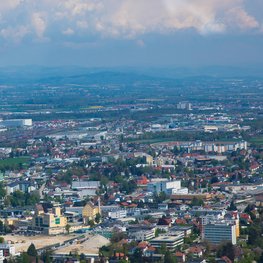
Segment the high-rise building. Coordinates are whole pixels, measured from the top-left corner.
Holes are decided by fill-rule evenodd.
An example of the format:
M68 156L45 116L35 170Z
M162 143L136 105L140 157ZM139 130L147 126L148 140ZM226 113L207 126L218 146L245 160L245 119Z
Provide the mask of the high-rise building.
M234 245L236 244L237 240L236 225L233 223L225 221L218 221L214 222L211 222L205 225L204 224L203 232L203 236L202 238L213 244L220 244L220 243L225 241L229 241Z

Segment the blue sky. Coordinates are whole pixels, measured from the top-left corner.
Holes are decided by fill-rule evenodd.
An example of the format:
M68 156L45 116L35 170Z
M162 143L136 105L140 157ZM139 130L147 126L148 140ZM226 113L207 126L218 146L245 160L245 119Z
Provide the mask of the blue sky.
M0 65L30 65L34 64L55 66L60 65L102 66L196 66L219 65L262 65L263 57L263 0L257 0L9 0L0 2Z

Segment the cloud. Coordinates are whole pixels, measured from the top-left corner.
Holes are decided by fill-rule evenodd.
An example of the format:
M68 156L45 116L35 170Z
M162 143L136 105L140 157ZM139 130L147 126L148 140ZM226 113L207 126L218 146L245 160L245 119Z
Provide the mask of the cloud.
M253 17L248 15L244 10L239 7L235 8L234 8L228 11L230 22L236 22L236 24L239 28L244 29L248 29L259 28L260 26L259 22Z
M8 11L13 9L17 7L21 2L20 0L9 0L7 1L1 1L0 4L0 13Z
M35 32L38 38L42 39L44 36L45 31L47 26L46 23L45 19L44 18L43 13L36 12L38 13L33 13L32 16L32 23L33 27L35 30Z
M15 42L20 42L20 40L24 38L29 32L28 28L24 26L19 26L15 28L13 28L9 27L1 29L0 32L0 36L4 38L4 39L11 40Z
M68 29L62 31L62 34L67 35L69 36L74 34L74 30L70 28L66 28Z
M76 34L83 37L95 34L105 37L116 38L140 39L140 36L150 33L169 34L183 30L194 30L198 33L203 35L239 32L262 31L262 16L254 15L250 10L257 10L257 1L245 0L36 0L9 0L0 2L0 30L4 31L0 35L4 38L13 38L17 35L22 38L30 33L39 39L50 38L53 36L69 37Z
M140 47L145 47L145 42L142 40L140 39L136 41L136 45Z

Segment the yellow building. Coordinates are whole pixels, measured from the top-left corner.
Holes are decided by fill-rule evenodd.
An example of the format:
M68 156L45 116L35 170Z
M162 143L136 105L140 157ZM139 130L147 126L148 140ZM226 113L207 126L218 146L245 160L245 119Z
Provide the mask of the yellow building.
M240 228L239 219L237 219L235 220L236 224L236 237L238 238L240 235Z
M153 157L150 155L146 153L140 152L135 152L134 155L135 158L141 157L139 158L145 158L146 163L151 166L153 165Z
M66 232L65 226L67 225L67 218L61 215L61 208L59 207L54 207L48 211L46 213L44 210L42 205L37 205L36 207L35 214L32 220L32 225L33 229L44 232L45 233L51 235L55 234L64 233Z
M100 204L99 206L95 206L92 202L88 202L83 208L82 213L83 220L85 224L87 224L89 220L94 220L96 216L96 214L101 213L100 208Z

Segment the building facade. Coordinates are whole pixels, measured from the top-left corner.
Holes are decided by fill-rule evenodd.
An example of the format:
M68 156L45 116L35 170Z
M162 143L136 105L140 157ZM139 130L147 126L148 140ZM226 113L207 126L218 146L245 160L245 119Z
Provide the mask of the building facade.
M205 225L203 231L203 239L208 241L212 243L213 244L219 244L222 242L229 241L234 245L236 244L237 240L236 229L236 225L228 222L218 222L212 223L212 222Z

